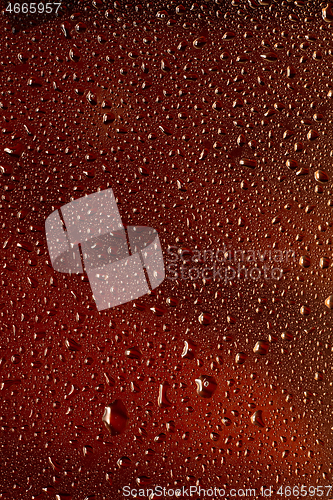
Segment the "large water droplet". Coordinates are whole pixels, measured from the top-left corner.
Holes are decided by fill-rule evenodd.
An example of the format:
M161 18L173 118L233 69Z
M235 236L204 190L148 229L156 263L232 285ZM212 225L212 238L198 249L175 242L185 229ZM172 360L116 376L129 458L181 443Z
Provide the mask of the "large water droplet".
M105 406L105 411L102 420L113 437L124 432L126 428L129 419L126 408L121 400L117 399L112 403L106 407Z
M257 426L262 428L265 424L264 423L262 414L262 410L257 410L256 413L255 411L251 417L251 423Z

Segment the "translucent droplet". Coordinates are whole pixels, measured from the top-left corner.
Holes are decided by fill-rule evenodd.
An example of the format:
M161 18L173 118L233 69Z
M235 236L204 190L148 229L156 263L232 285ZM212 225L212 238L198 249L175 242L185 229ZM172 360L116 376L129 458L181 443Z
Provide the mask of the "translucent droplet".
M215 391L217 387L217 385L216 381L213 377L204 375L201 375L198 379L194 379L197 385L197 393L201 396L205 398L211 398Z
M193 46L198 49L199 49L205 46L207 42L207 41L206 37L202 36L200 37L195 39L193 43Z
M251 423L259 427L264 427L264 423L262 414L262 410L257 410L256 413L255 411L251 417Z
M112 403L106 407L105 406L105 411L102 420L113 437L124 432L126 428L129 419L126 408L121 400L117 399Z
M270 342L261 340L256 343L254 348L253 350L255 354L266 355L268 351L269 347L269 343Z
M325 171L321 170L317 170L314 175L315 176L315 180L322 183L325 183L329 181L329 177L327 173Z

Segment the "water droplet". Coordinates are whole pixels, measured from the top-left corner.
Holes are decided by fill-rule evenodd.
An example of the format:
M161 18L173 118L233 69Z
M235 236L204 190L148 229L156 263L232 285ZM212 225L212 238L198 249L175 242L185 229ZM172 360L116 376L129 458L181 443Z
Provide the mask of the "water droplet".
M226 426L228 427L229 426L233 423L232 422L228 417L223 417L222 419L222 423Z
M87 28L87 24L83 22L80 22L76 24L75 27L76 32L81 33L85 32Z
M161 62L161 70L167 72L169 72L171 70L171 66L168 60L166 59L162 59Z
M236 354L235 361L236 364L244 364L245 361L247 356L246 355L245 353L241 352L240 352Z
M328 297L327 297L325 301L325 304L327 308L332 309L333 309L333 295L332 295Z
M78 62L80 59L80 53L77 48L74 47L70 49L69 54L70 59L74 62Z
M287 69L287 77L292 78L294 78L296 75L296 71L294 67L292 66L288 66Z
M255 169L257 165L257 161L254 159L244 158L240 160L240 165L245 166L252 169Z
M232 31L228 31L223 34L222 38L226 40L230 40L234 38L236 36L236 32Z
M207 41L206 37L202 36L197 38L196 38L193 43L193 46L198 49L202 48L203 47L206 45Z
M277 54L275 52L271 51L267 53L261 55L262 58L268 61L273 62L277 60L278 58Z
M139 360L141 359L142 355L140 351L137 347L132 347L125 350L125 354L128 358L132 359Z
M170 421L166 423L166 427L168 431L168 432L173 433L175 432L175 427L176 429L175 423L174 421Z
M327 22L328 23L332 23L333 21L333 5L330 1L326 6L322 8L322 14L323 20Z
M194 379L197 385L197 393L201 396L205 398L211 398L213 395L217 387L217 385L216 381L213 377L205 375L201 375L198 379Z
M171 404L168 398L167 391L170 386L169 385L167 382L162 383L164 384L160 384L159 391L158 401L158 405L162 408L166 408L171 406Z
M294 170L298 168L298 162L295 160L288 159L286 162L286 165L289 169Z
M267 341L261 340L256 343L254 348L253 351L255 354L266 355L268 351L269 347L269 342Z
M200 157L199 155L199 160L203 160L208 156L209 150L206 148L204 148L201 152Z
M264 423L262 414L262 410L257 410L256 413L255 411L251 417L251 423L259 427L264 427Z
M201 324L206 326L210 324L212 319L212 314L208 312L202 312L199 317L198 319L200 323Z
M223 107L223 105L221 101L215 101L212 106L213 109L217 111L221 111Z
M131 465L131 459L128 457L124 456L120 458L119 458L117 462L118 467L121 468L126 469L130 467Z
M140 487L144 487L149 485L150 483L151 485L151 479L147 476L140 476L136 478L136 482Z
M105 411L102 420L108 430L111 434L111 436L115 436L124 432L126 428L129 419L126 408L121 400L118 399L109 405L105 407Z
M311 308L308 306L305 305L300 308L300 312L303 316L307 316L310 315L311 311Z
M308 132L307 136L308 140L314 140L319 137L319 135L317 131L312 129Z
M188 340L189 341L184 341L184 348L182 354L182 356L183 358L192 359L195 357L196 351L196 346L192 341Z
M90 104L95 105L97 104L97 98L95 94L90 91L89 91L86 96L87 99Z
M311 261L310 262L310 257L308 256L301 256L299 262L300 266L304 267L305 268L310 267Z
M319 264L322 269L325 269L329 267L330 263L330 259L327 257L322 257L320 260Z
M314 175L315 176L315 180L322 183L325 183L329 181L329 177L327 173L325 171L321 170L317 170Z
M165 433L161 433L156 436L155 435L154 441L158 443L161 443L165 441L166 439L166 435Z
M103 123L107 124L111 123L115 120L115 116L114 114L110 112L111 113L105 113L103 116Z

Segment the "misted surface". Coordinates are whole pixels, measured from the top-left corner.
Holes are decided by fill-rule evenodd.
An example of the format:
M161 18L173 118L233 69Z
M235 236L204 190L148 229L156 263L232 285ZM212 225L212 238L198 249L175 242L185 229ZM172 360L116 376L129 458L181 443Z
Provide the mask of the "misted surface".
M271 499L281 499L305 485L307 498L330 497L329 487L332 481L332 314L333 302L332 259L333 193L332 188L333 6L317 1L222 0L195 2L153 1L146 3L93 0L61 5L57 14L9 13L4 3L1 15L0 96L1 261L0 430L0 498L7 500L54 499L122 499L125 485L137 490L159 487L175 490L192 486L224 489L229 499L231 489L254 488L259 499L262 487L271 489ZM148 294L119 306L98 311L86 274L65 274L53 269L47 247L44 222L51 213L78 198L112 188L124 226L145 226L157 230L164 257L165 280ZM172 497L150 493L149 499Z

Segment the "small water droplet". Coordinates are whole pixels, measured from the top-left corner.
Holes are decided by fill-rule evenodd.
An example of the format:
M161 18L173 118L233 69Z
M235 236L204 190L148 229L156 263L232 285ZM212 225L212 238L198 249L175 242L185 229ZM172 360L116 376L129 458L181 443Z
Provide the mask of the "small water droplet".
M262 410L257 410L256 413L255 411L251 417L251 423L259 427L264 427L264 423L262 414Z
M327 173L325 171L321 170L317 170L314 175L315 176L315 180L322 183L325 183L329 181L329 177Z
M301 256L299 260L299 264L303 267L305 268L310 267L311 261L310 262L310 257L308 256Z
M206 37L202 36L197 38L196 38L193 43L193 46L198 49L202 48L203 47L206 45L207 41Z
M189 341L184 341L184 348L182 354L182 356L183 358L192 359L195 357L196 351L196 346L192 341L188 340Z
M308 140L314 140L319 137L319 135L317 131L312 129L308 132L307 136Z
M241 352L239 352L238 354L237 352L235 359L235 363L241 365L239 364L243 364L245 362L246 358L247 357L245 353Z
M257 161L254 159L244 158L240 160L240 165L245 166L252 169L255 169L257 165Z
M222 419L222 423L226 426L228 427L229 426L233 423L232 422L228 417L223 417Z
M327 297L325 301L325 305L330 309L333 309L333 295L332 295L328 297Z
M333 5L330 1L326 6L322 8L322 19L328 23L332 23L333 21Z
M261 340L256 343L254 348L253 351L255 354L266 355L268 351L269 347L269 342L267 341Z
M261 57L266 60L272 62L276 61L278 58L277 54L276 53L271 51L272 52L264 53L266 54L261 54Z
M168 398L167 393L169 386L168 382L164 382L163 384L160 384L159 391L158 401L158 405L162 408L166 408L171 406L171 404Z
M210 324L211 323L212 315L211 313L207 312L202 312L199 317L198 319L200 323L201 324L206 326Z
M205 375L201 375L198 379L194 379L197 385L197 393L201 396L205 398L211 398L213 395L217 387L217 385L216 381L213 377Z

